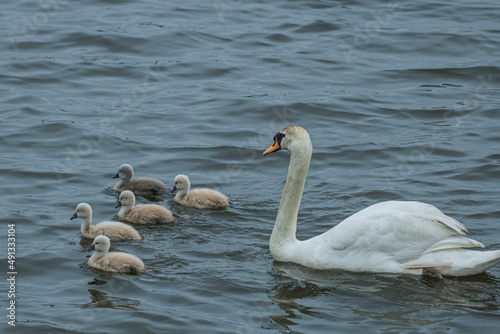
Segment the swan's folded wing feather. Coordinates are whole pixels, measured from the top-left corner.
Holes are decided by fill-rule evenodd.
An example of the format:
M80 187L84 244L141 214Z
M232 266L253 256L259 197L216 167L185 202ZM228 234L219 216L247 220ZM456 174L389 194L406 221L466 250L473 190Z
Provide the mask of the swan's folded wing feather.
M408 269L415 269L434 268L438 268L436 269L443 268L448 268L452 266L452 264L451 262L447 262L445 263L438 264L434 263L415 263L407 265L405 265L405 268Z
M453 218L448 216L431 204L415 201L387 201L385 202L377 203L360 211L348 218L359 216L366 218L370 216L379 214L384 215L388 213L412 213L414 217L432 221L438 225L443 225L462 235L467 233L465 226Z
M476 248L474 247L482 248L486 248L482 243L472 239L459 235L455 235L439 241L434 244L425 250L422 254L424 254L441 250L449 249L464 248Z
M418 202L383 202L369 207L349 217L329 231L324 234L329 241L330 247L334 250L341 250L349 248L356 249L363 249L392 254L396 260L403 261L418 256L435 245L436 249L451 246L452 239L448 245L443 241L440 245L439 242L452 236L456 236L457 247L481 247L479 243L467 238L458 239L459 235L465 234L465 229L462 224L452 218L447 216L432 205Z

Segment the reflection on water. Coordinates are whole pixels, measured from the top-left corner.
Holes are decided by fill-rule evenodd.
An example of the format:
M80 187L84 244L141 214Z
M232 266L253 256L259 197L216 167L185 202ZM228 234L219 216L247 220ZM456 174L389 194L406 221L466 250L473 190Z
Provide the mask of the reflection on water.
M392 321L408 325L427 326L440 323L455 318L443 310L452 307L458 307L490 311L499 309L500 281L494 276L485 274L472 277L439 279L410 275L372 274L354 273L336 270L328 271L313 270L295 264L274 262L272 273L274 286L267 297L277 304L285 314L270 314L269 318L287 328L296 323L295 319L309 316L318 318L323 316L315 301L320 299L322 303L328 303L343 310L349 310L353 315L378 320ZM327 316L333 320L337 315L333 312Z
M115 297L111 296L107 293L92 289L87 290L91 296L91 302L82 305L82 308L107 308L118 309L139 310L141 305L140 301L126 298Z
M275 322L290 330L289 326L297 324L294 320L300 318L299 314L314 316L319 313L314 311L315 308L300 304L300 300L306 298L308 299L317 297L322 291L327 291L327 288L321 288L313 283L304 281L300 282L297 280L293 279L286 282L282 282L275 286L272 290L274 294L268 296L272 301L277 303L280 309L284 311L285 315L271 315L268 317Z

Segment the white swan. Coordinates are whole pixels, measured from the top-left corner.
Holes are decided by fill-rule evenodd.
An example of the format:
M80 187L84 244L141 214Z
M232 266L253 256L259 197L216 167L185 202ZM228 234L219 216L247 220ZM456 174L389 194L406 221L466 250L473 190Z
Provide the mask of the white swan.
M473 247L485 248L480 242L464 237L466 230L461 223L443 213L432 205L419 202L405 201L390 201L373 205L349 217L325 233L304 241L296 240L297 216L312 152L312 146L309 135L303 128L296 126L288 126L275 135L273 145L263 153L264 156L284 148L291 152L289 169L274 227L270 240L270 251L275 260L285 262L292 262L316 269L340 269L359 272L377 272L421 274L429 269L450 276L465 276L478 274L483 272L500 261L500 250L482 251L463 249Z
M133 255L121 252L112 252L108 253L110 246L110 239L104 235L99 235L94 240L91 246L86 251L95 250L88 262L89 266L99 269L112 272L131 272L144 271L145 265L140 259Z
M171 192L179 191L178 192L175 197L176 202L183 205L202 209L205 208L217 209L227 207L230 203L226 195L214 190L205 188L197 188L190 190L190 183L189 179L186 175L180 174L175 177L174 182L174 186Z
M120 178L120 179L113 189L118 192L121 192L125 190L129 190L135 193L133 194L144 196L161 194L166 192L167 188L164 183L156 179L147 177L133 178L134 172L132 166L128 164L122 164L117 172L112 178Z
M90 205L86 203L81 203L76 206L76 211L70 219L71 220L78 218L82 218L81 233L83 237L92 239L99 235L105 235L114 240L141 240L142 238L138 232L132 226L119 222L109 221L105 221L95 225L91 225L92 219L92 210Z

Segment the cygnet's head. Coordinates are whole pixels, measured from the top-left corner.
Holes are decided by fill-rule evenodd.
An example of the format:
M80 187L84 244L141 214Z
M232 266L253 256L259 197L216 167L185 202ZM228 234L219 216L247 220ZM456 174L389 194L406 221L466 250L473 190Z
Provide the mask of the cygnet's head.
M114 178L121 178L119 179L130 181L133 177L134 172L132 166L128 164L125 164L121 165L118 171L113 177Z
M76 210L76 211L70 219L71 220L75 219L76 218L84 218L82 219L88 218L92 216L92 210L90 205L86 203L81 203L77 205Z
M188 191L190 187L190 183L189 179L186 175L180 174L181 175L177 175L174 180L174 186L172 190L172 192L174 192L178 190L181 191L185 190Z
M110 240L107 236L103 235L98 235L94 240L91 246L86 249L87 251L94 250L105 253L109 250L110 246Z
M284 149L291 151L295 149L302 149L306 148L312 150L312 146L308 132L303 128L299 126L288 126L279 132L274 136L273 143L263 154L264 156L278 151Z
M128 207L133 207L135 204L135 196L133 192L128 190L126 190L121 192L119 198L119 202L116 207L117 208L121 206Z

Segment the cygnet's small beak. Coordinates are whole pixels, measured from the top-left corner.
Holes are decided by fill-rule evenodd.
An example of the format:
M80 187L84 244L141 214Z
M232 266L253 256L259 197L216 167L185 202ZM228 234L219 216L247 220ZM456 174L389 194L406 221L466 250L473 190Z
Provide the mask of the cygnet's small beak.
M122 207L122 203L120 202L119 201L115 207L116 208L120 207L121 205Z
M95 250L95 249L94 245L89 246L86 250L87 251Z
M76 219L77 217L77 213L75 213L71 216L70 220Z
M177 187L174 185L171 191L172 194L174 192L177 191Z
M119 172L117 173L113 176L113 180L115 178L119 178Z

